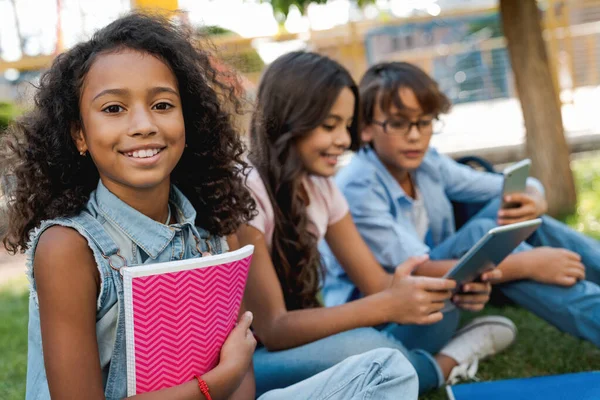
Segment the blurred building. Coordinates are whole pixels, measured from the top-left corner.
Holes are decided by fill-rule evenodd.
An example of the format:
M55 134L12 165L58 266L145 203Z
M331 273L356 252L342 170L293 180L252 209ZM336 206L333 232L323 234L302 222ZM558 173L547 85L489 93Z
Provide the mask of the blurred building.
M367 60L371 64L386 60L404 60L418 64L432 75L439 82L442 89L454 103L477 101L508 97L513 95L511 71L506 47L490 48L490 43L502 41L502 37L500 16L497 11L478 14L434 19L372 29L365 35L365 44Z

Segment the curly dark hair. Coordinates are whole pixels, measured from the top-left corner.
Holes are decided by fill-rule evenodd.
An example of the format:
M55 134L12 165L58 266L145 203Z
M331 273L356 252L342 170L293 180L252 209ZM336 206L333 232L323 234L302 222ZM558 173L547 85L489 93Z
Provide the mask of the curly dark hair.
M317 245L317 237L307 228L311 222L306 213L307 203L301 191L301 179L304 169L296 147L298 139L305 136L323 123L343 88L350 88L355 96L354 119L349 131L352 139L351 149L359 148L358 125L358 89L349 73L338 63L324 56L308 52L293 52L277 58L265 71L258 89L256 110L252 118L250 130L250 160L259 173L265 185L274 209L275 223L272 250L272 260L283 290L286 305L289 310L316 307L320 305L317 298L322 267Z
M183 110L187 146L171 175L171 180L185 195L197 211L196 224L216 235L229 235L253 216L255 205L243 181L247 166L243 159L244 147L232 124L232 112L242 113L243 103L238 97L239 80L235 73L217 69L211 51L192 38L193 32L171 20L155 15L132 13L117 20L95 33L91 39L58 56L48 71L43 74L35 99L35 108L11 126L0 140L0 172L12 183L9 198L8 210L9 228L3 240L5 248L13 253L26 250L29 233L44 220L75 215L83 209L98 181L99 174L90 157L80 157L70 133L81 126L79 103L85 76L99 55L126 49L130 49L150 54L162 60L171 68L178 82Z

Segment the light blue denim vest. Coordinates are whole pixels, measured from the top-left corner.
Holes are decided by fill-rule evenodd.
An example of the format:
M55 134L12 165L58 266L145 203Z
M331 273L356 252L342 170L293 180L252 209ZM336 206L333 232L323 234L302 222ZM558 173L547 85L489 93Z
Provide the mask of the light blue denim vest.
M33 271L33 259L38 241L42 233L51 226L58 225L74 228L86 238L95 258L101 279L101 286L97 302L96 329L106 399L121 399L126 397L126 354L122 278L118 269L124 265L131 266L200 257L202 252L217 254L228 251L227 243L223 237L211 237L208 232L195 226L196 211L191 204L177 188L171 187L170 206L177 224L165 225L154 221L126 204L114 195L100 182L90 198L84 210L78 216L45 221L31 233L27 253L27 264L31 295L29 304L28 361L26 399L50 399L43 358L38 301ZM82 393L82 399L87 395Z

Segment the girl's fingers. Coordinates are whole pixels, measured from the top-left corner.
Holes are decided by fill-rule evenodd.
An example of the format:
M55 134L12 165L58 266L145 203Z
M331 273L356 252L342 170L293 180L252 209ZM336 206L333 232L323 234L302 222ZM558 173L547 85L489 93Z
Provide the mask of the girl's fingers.
M487 283L483 283L473 282L474 283L469 283L463 286L462 290L466 293L487 293L491 292L491 284Z
M252 312L248 311L246 311L240 318L238 322L238 323L234 329L234 331L236 330L243 333L245 336L245 332L249 330L253 320L253 316Z
M463 305L466 304L474 305L472 304L484 304L488 302L489 300L489 295L455 295L453 298L453 302Z
M429 292L427 293L428 297L428 301L435 303L443 302L451 298L452 296L452 292L450 291L439 291L437 292Z
M431 305L429 307L429 314L439 312L443 309L445 305L443 302L438 302L440 303L431 303Z
M420 325L428 325L436 323L442 320L443 318L443 313L441 312L434 312L422 318L418 323Z

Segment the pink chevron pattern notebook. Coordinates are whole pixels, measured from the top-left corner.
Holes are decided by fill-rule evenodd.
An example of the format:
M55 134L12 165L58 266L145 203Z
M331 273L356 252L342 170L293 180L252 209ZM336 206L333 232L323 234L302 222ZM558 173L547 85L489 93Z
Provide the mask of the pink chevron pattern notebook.
M172 262L128 267L123 267L127 361L128 396L167 388L189 381L195 374L202 375L217 365L221 347L236 323L254 248L250 245L238 250L218 255Z

